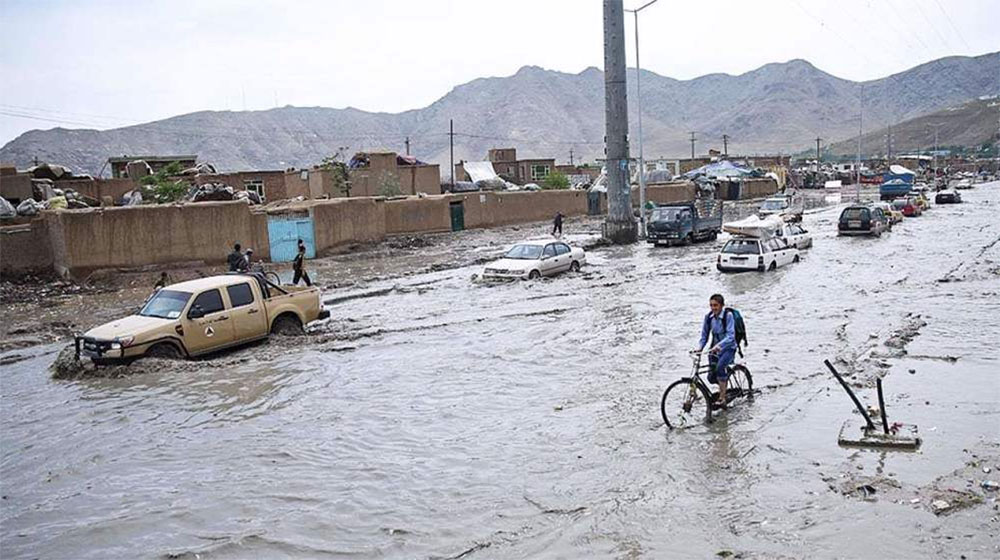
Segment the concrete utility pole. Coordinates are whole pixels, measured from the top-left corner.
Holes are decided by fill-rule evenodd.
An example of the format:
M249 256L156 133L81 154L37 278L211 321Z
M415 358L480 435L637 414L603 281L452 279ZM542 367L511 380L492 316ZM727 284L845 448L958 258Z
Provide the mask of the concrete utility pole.
M571 147L569 154L570 158L570 165L573 166L574 166L574 151Z
M689 132L690 136L691 150L691 159L693 160L695 157L695 144L696 140L695 135L697 134L693 131Z
M892 137L891 122L889 122L887 126L887 163L891 164L892 156Z
M728 145L729 135L723 133L722 137L724 145L724 156L728 156Z
M450 180L452 192L454 192L455 184L454 159L454 136L453 121L454 120L450 119L449 124L449 131L450 153Z
M645 166L643 154L641 93L640 82L641 84L641 71L639 53L638 16L640 11L654 4L657 0L652 0L634 10L624 10L633 13L634 17L634 31L636 47L636 67L637 107L639 162L639 183L640 205L640 237L645 237L646 225L646 197Z
M859 115L859 125L858 148L856 167L856 200L860 203L860 186L861 182L860 178L862 155L863 114L863 83L860 90Z
M605 149L608 184L607 190L609 210L604 226L604 236L614 243L620 244L633 243L637 238L637 230L631 207L631 188L629 178L629 160L626 71L624 39L624 17L622 0L603 0L605 101L606 121Z
M816 140L816 171L818 174L820 167L820 145L822 138L818 137L814 140Z
M410 155L410 140L408 136L405 139L405 143L406 155Z

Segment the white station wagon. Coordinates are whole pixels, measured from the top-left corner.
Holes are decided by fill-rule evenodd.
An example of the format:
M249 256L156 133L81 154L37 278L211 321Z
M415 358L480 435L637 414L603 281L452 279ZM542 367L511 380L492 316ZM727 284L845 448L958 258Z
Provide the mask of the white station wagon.
M579 271L580 267L586 264L586 256L583 249L573 248L561 241L520 243L514 246L499 260L489 264L484 268L482 279L489 280L536 279L542 276L551 276L564 271Z
M717 257L717 269L724 272L751 271L769 271L800 260L798 249L790 246L782 239L773 237L764 238L744 237L735 237L727 242Z

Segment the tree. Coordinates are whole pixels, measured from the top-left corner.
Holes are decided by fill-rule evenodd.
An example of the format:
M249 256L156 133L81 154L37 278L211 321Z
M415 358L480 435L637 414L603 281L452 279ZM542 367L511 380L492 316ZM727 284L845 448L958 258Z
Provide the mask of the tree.
M347 197L350 197L351 187L347 166L343 161L345 147L340 147L336 153L323 159L319 168L330 172L333 189L342 193Z
M556 171L547 175L543 181L542 188L545 190L559 190L568 189L570 185L568 177L564 174Z
M147 175L139 180L145 198L160 203L167 203L176 201L187 195L190 185L184 181L173 178L180 174L182 170L179 162L172 162L151 175Z
M384 171L379 179L378 186L378 192L379 196L387 197L400 196L402 193L399 183L398 177L394 174L387 171Z

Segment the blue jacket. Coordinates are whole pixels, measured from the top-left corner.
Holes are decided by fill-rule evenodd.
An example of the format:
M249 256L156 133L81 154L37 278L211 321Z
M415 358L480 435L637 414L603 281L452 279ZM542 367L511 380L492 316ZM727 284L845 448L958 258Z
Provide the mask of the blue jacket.
M710 311L704 318L699 348L703 348L708 341L709 334L711 333L714 344L718 345L721 351L732 350L736 350L735 333L735 319L728 310L723 309L722 314L729 314L723 327L722 315L716 316Z

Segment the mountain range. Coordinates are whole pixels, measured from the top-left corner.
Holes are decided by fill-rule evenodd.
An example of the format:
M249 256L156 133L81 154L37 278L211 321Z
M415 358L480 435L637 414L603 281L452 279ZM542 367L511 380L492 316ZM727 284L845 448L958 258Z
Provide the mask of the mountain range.
M28 131L0 148L0 160L27 166L35 158L96 175L109 156L195 154L222 170L275 169L310 166L343 148L346 153L384 148L402 152L409 137L412 154L423 160L441 164L445 176L449 157L449 120L454 121L454 160L482 160L490 147L517 147L519 157L554 157L560 162L569 160L571 150L577 162L603 157L604 115L604 73L593 66L573 75L526 65L512 76L480 78L458 86L427 107L393 114L320 107L283 107L258 111L201 111L147 123L104 131L60 128ZM754 154L798 151L811 145L818 136L828 143L857 135L859 104L863 95L864 119L869 130L948 108L1000 91L1000 52L972 57L948 56L881 79L856 82L833 76L802 60L768 64L740 75L710 74L686 81L641 71L644 151L646 158L690 156L689 131L695 132L697 154L722 146L722 134L730 136L729 153ZM637 153L635 70L629 69L629 109L633 156Z

